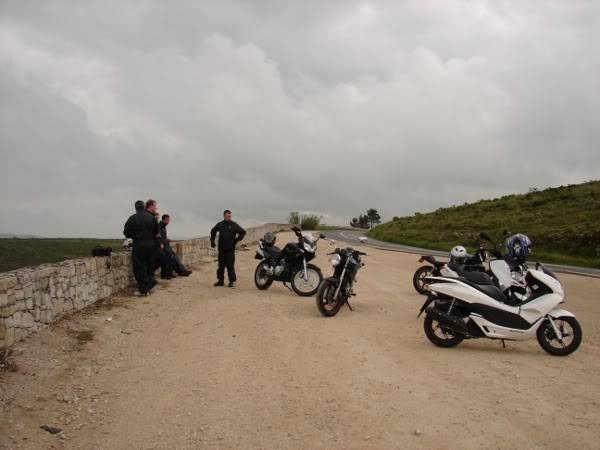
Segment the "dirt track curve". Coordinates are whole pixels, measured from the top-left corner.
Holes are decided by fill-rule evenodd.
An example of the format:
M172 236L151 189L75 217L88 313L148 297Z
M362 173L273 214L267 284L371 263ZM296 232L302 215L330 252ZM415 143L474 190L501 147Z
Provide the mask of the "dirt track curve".
M545 354L535 341L508 344L506 349L491 341L465 342L455 349L439 349L427 342L416 314L423 300L412 288L411 277L418 264L415 256L371 249L356 287L355 312L343 309L337 317L325 319L318 314L313 299L298 298L279 283L264 293L255 289L252 278L255 265L254 251L238 252L238 288L212 288L214 265L202 265L191 277L162 283L150 298L118 297L104 305L76 315L16 346L16 371L0 374L0 448L145 449L201 448L210 449L355 449L432 448L477 449L600 448L600 279L561 275L569 299L564 307L578 315L584 331L584 342L576 354L562 359ZM327 245L321 242L317 262L327 275L331 270L326 258ZM63 429L54 435L40 429L41 424ZM278 242L284 244L291 234L279 235Z

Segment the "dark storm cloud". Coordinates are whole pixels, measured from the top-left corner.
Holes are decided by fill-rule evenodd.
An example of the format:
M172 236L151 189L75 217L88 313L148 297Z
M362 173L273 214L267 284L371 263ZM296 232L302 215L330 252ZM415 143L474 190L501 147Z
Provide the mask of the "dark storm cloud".
M369 206L377 207L388 217L536 187L582 181L596 177L600 166L599 137L600 9L595 2L576 1L552 2L228 2L3 2L0 6L0 130L2 212L0 232L20 232L47 235L118 236L134 199L157 197L161 211L173 213L173 233L182 236L202 235L226 206L245 224L284 219L290 210L310 210L326 215L330 222L343 223Z

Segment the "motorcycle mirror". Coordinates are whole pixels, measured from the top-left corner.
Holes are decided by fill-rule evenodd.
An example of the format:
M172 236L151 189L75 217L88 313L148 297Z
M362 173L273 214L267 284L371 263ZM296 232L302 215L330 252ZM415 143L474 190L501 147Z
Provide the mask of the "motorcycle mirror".
M301 232L301 229L297 226L293 226L291 229L292 231L296 233Z
M325 239L326 237L322 232L319 237L322 239Z

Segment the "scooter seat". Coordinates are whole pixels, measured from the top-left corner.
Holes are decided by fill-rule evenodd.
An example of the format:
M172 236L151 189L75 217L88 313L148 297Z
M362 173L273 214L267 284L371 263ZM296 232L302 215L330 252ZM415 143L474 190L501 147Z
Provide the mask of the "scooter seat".
M451 264L449 266L451 270L453 270L460 276L472 283L480 285L493 285L493 281L489 275L479 270L467 270L466 271L464 267Z
M465 282L465 283L474 288L482 292L492 298L500 302L504 303L509 304L509 299L505 295L499 288L492 284L478 284L470 281L463 277L461 281Z
M487 285L485 286L493 285L493 282L489 275L483 272L473 271L464 271L459 274L469 281L476 284L481 285Z

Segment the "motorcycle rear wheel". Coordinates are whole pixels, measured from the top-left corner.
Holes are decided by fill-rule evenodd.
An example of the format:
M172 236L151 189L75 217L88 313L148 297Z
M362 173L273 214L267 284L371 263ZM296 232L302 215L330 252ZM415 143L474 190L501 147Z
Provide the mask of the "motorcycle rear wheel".
M340 299L334 300L333 297L337 287L333 281L327 279L323 281L319 287L316 298L316 304L319 311L323 316L328 317L334 316L338 313L344 302Z
M260 290L266 290L271 286L273 282L273 278L267 275L264 266L266 265L266 261L261 261L257 266L255 272L254 279L256 287Z
M448 327L441 324L431 316L427 315L424 321L424 330L427 337L433 344L439 347L447 348L454 347L463 341L463 337L459 336Z

